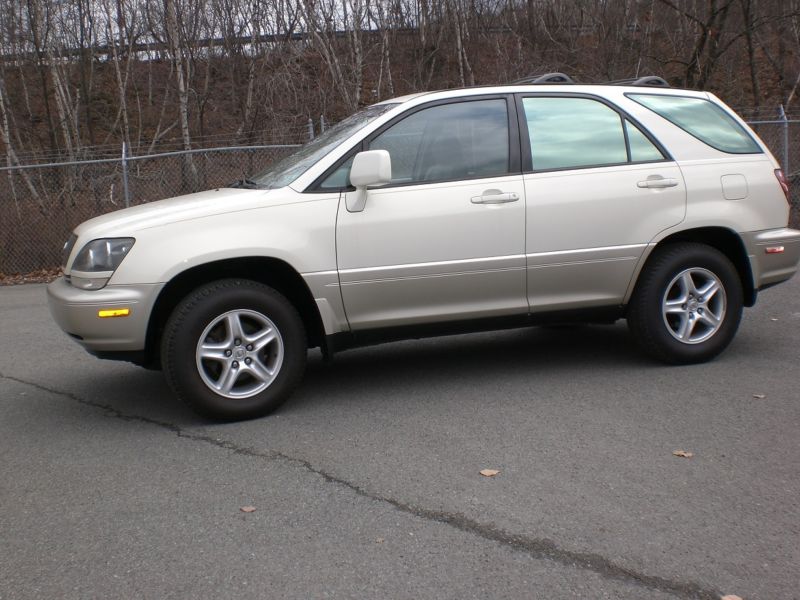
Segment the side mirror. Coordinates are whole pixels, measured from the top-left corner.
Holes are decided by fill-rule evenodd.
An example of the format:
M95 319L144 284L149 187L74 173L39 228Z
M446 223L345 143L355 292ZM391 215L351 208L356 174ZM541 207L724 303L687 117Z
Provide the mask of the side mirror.
M366 202L368 186L383 185L391 181L391 159L387 150L373 150L361 152L355 155L350 172L350 182L357 190L353 193L347 194L347 208L349 212L359 212L363 210Z

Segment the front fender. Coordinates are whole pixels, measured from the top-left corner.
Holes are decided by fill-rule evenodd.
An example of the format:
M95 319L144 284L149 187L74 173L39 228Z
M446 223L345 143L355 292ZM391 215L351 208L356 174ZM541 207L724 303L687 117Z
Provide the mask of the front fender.
M136 243L111 279L110 284L166 283L185 270L207 263L246 256L260 256L281 259L302 274L336 269L335 240L335 221L339 195L331 197L315 197L311 200L282 205L260 207L252 209L206 216L190 220L154 226L134 233Z

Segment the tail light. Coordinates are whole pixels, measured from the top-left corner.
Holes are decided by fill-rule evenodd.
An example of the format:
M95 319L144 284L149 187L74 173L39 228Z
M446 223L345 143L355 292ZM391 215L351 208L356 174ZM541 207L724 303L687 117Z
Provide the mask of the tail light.
M790 198L789 191L789 187L788 180L782 170L783 169L776 169L774 172L777 179L785 195L788 203Z

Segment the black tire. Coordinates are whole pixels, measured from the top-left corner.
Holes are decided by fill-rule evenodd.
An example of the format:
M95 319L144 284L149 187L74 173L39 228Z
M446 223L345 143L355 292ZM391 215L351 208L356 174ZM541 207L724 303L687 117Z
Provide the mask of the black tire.
M700 243L686 242L672 244L656 249L641 272L627 311L628 326L638 344L650 356L668 364L687 364L704 362L714 358L728 346L737 331L741 318L743 303L742 283L735 267L726 256L714 248ZM685 283L687 274L691 281L710 284L713 276L720 285L722 295L711 294L704 299L701 291L705 286L694 287L691 295L684 296L682 290L692 287ZM709 324L706 319L722 315L717 325ZM679 314L664 314L668 301L671 309ZM698 299L712 304L698 303ZM683 333L684 341L677 339ZM682 328L687 319L690 324Z
M167 381L178 397L200 415L215 420L232 421L260 417L274 410L286 400L301 380L306 364L307 340L303 323L295 308L283 295L266 285L245 279L226 279L212 282L195 289L178 304L167 321L161 341L161 361ZM201 338L212 352L228 353L229 357L201 358ZM219 391L211 388L215 382L220 384ZM237 325L241 334L238 338L234 335ZM228 337L240 343L227 342Z

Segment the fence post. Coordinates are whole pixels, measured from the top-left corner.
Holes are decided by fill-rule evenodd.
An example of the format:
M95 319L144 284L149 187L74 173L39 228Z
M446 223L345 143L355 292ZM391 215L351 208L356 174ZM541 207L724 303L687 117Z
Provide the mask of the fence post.
M312 118L309 117L307 125L308 127L308 132L309 140L313 140L314 138L314 126Z
M789 168L789 122L783 105L780 105L779 110L779 115L782 122L783 138L783 145L782 170L788 179L790 171Z
M320 115L320 132L321 134L325 132L326 128L326 123L324 115Z
M121 161L122 165L123 187L123 191L125 206L126 208L130 206L130 194L128 176L128 172L127 149L125 141L123 141L122 146L122 157Z

